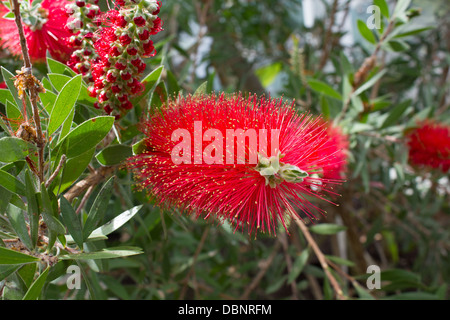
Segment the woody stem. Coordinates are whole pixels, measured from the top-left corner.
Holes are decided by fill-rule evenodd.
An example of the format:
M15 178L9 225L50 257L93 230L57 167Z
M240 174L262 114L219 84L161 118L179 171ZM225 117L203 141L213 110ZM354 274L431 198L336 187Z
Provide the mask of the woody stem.
M38 94L34 85L29 88L30 94L30 99L32 107L33 115L33 119L35 124L37 137L36 142L38 149L38 157L39 159L38 176L41 184L44 180L44 152L45 140L44 140L40 121L39 112L37 105ZM32 66L29 54L22 22L20 12L20 6L18 0L11 0L13 12L15 16L15 22L18 30L21 48L23 56L24 62L24 70L30 77L32 74Z

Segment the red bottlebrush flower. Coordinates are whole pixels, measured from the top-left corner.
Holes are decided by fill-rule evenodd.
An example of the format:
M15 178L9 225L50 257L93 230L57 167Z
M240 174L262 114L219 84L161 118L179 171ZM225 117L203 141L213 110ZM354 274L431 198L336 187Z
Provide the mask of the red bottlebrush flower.
M33 0L29 2L25 1L21 3L26 7L21 9L22 18L29 54L33 62L40 62L45 61L47 49L52 57L60 61L65 62L68 60L73 50L73 48L70 42L71 32L63 27L67 24L67 17L65 7L67 0L43 0L41 4L32 9L31 4ZM20 44L19 35L14 19L0 18L0 46L6 48L14 55L22 55ZM0 2L0 17L3 17L9 10Z
M407 134L407 142L409 149L409 160L412 165L430 167L434 169L438 169L445 173L449 172L450 166L450 126L428 120L418 124L420 125Z
M327 181L321 189L313 187L325 179L313 176L318 172L334 165L337 160L332 150L326 148L328 139L323 121L304 114L299 116L295 109L281 100L252 97L246 99L239 95L228 97L224 95L180 98L176 101L169 101L160 114L156 113L149 119L143 119L140 130L146 135L144 152L130 158L126 166L133 172L138 188L145 190L162 205L179 208L198 217L215 217L221 220L227 219L238 229L247 229L249 234L259 232L275 233L279 221L286 229L289 218L294 215L299 218L296 208L311 219L316 219L316 213L324 213L321 209L309 201L315 198L325 200L324 193L335 194L326 187L333 182Z

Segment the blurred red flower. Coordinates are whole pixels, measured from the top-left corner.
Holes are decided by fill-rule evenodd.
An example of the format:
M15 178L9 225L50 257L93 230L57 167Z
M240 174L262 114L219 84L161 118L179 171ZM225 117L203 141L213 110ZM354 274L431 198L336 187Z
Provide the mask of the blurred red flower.
M69 42L71 34L65 27L67 21L67 17L65 13L65 5L71 2L64 0L45 0L41 1L35 0L30 0L30 2L24 1L21 4L21 13L29 54L32 62L41 62L45 60L47 50L54 59L64 62L68 60L73 49ZM8 50L14 55L21 55L22 53L20 45L19 34L13 17L9 18L3 17L8 13L9 9L2 3L0 3L0 45Z
M449 171L450 167L450 126L439 123L431 120L429 120L419 123L418 127L414 129L407 134L407 142L409 149L409 160L412 165L430 167L434 169L438 169L445 173Z

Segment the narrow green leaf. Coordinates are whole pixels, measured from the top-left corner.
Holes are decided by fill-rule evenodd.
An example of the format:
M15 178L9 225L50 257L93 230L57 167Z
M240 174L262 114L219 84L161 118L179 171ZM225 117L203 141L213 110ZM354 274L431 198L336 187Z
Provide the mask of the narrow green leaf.
M411 100L407 100L403 102L394 107L389 113L387 118L385 120L379 129L383 129L388 127L396 123L404 113L410 105L411 104Z
M260 68L255 71L256 76L258 77L264 87L266 87L272 84L282 69L282 64L279 62L275 62Z
M390 16L389 12L389 8L385 0L374 0L373 3L375 5L379 7L380 8L380 12L384 17L389 18Z
M346 227L341 225L326 223L322 223L320 224L314 225L310 227L311 231L317 234L326 235L332 235L342 231L346 230Z
M163 66L161 66L149 73L142 81L143 86L144 84L144 89L142 93L138 96L132 99L132 104L135 105L139 103L150 91L154 86L160 79L161 74L163 70Z
M360 33L363 37L365 39L369 42L373 44L377 44L375 43L377 42L375 37L371 30L369 29L366 23L359 19L357 21L357 26Z
M30 250L34 247L33 246L28 230L24 215L24 212L20 209L14 206L10 206L6 212L11 225L18 236L25 246Z
M27 288L29 288L33 282L36 271L37 265L36 263L31 263L33 264L26 264L21 267L18 271L18 274L25 284Z
M54 149L60 148L63 144L67 144L66 155L68 159L78 156L96 147L110 131L114 123L114 117L110 116L99 116L85 121L72 130L67 135Z
M145 140L143 139L139 141L132 145L132 150L134 155L140 154L141 153L145 151Z
M109 259L129 256L134 255L142 254L142 249L137 247L128 247L124 246L124 247L111 248L107 248L100 251L94 252L90 252L75 254L69 254L60 256L60 260L69 260L67 259L79 260L94 259L92 260L101 259Z
M47 57L47 64L49 72L49 73L53 73L62 74L72 77L76 76L77 75L71 68L64 64L49 57Z
M169 96L178 96L179 93L181 89L175 76L170 70L166 70L167 76L167 91Z
M403 15L411 3L411 0L398 0L394 9L393 16L395 17L399 17Z
M115 177L113 176L105 183L96 198L90 210L87 218L83 227L83 239L86 240L99 222L102 220L105 213L107 209L111 195L111 191L115 181Z
M0 162L10 163L19 160L23 160L35 147L34 145L22 139L14 137L4 137L0 139Z
M121 163L131 156L133 156L132 147L125 145L112 145L105 148L96 155L96 158L99 163L104 166L108 166L117 165Z
M36 191L35 186L32 179L30 171L27 169L25 172L25 186L27 202L27 210L30 223L30 234L32 243L34 248L37 244L39 224L39 217L40 215L38 203L36 196Z
M26 293L23 298L23 300L34 300L38 299L41 293L46 280L50 269L50 267L47 267L32 284Z
M375 75L368 80L357 89L353 92L353 96L357 96L374 85L378 80L382 78L387 71L386 69L383 69Z
M14 85L14 75L2 66L1 67L1 71L3 78L17 106L22 106L22 101L19 97L18 92Z
M6 105L6 101L14 101L14 98L11 93L8 89L0 89L0 103L4 105Z
M106 236L111 233L118 229L127 222L139 212L143 205L139 205L121 213L121 214L116 217L93 231L89 237L89 238L94 237Z
M307 81L309 86L315 91L326 95L336 99L338 100L342 100L342 95L331 87L331 86L326 83L316 79L310 79L308 80Z
M0 247L0 265L12 265L30 263L39 261L39 258L35 257L16 251L2 247Z
M78 97L80 93L81 85L81 75L78 75L67 82L61 90L58 95L54 105L51 113L48 127L48 131L49 135L53 134L66 119L72 111L74 107Z
M57 234L65 234L65 228L63 224L58 220L56 216L56 212L54 212L54 206L51 199L47 189L45 186L45 183L42 183L41 188L41 194L42 202L44 210L42 211L42 215L45 222L49 228ZM53 201L56 201L56 199L53 195Z
M20 267L21 266L15 265L1 265L0 263L0 281L4 280L6 278L10 275L17 271Z
M150 101L150 110L151 112L155 112L155 110L161 110L161 108L166 102L168 97L167 90L165 85L162 81L158 83L153 92L152 97Z
M26 195L25 189L25 185L19 180L15 177L8 173L2 170L0 170L0 185L11 192L19 195L24 196Z
M303 270L304 266L305 266L309 256L309 251L307 250L303 250L301 254L297 256L297 257L294 263L287 279L287 283L289 284L293 282L300 274Z
M81 222L79 217L72 206L67 200L66 198L62 197L60 198L61 214L62 218L72 239L78 246L79 248L83 248L83 235Z

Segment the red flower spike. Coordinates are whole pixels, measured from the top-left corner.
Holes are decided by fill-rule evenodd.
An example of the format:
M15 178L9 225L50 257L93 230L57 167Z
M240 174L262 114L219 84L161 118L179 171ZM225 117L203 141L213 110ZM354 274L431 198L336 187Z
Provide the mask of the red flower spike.
M261 232L275 234L280 222L287 230L287 223L293 215L301 219L300 215L313 219L325 212L319 207L321 201L327 201L325 195L333 192L329 189L331 182L324 183L322 188L313 188L324 179L314 176L321 168L333 166L336 160L332 151L325 148L328 138L323 121L304 114L299 116L293 106L279 99L258 98L254 95L246 99L239 95L218 97L212 95L201 97L181 97L162 108L162 113L155 113L152 118L143 120L139 129L146 135L145 141L146 151L128 159L127 168L133 172L138 188L144 190L161 205L168 208L176 208L199 217L227 220L237 229L245 230L250 234ZM250 151L249 143L243 145L245 162L237 162L236 150L240 146L236 140L229 146L226 142L227 129L236 133L238 129L255 132L254 152ZM261 152L256 162L250 163L250 154L255 155L257 149ZM210 128L215 139L204 139ZM206 153L215 158L213 162L205 162ZM179 128L180 134L178 139L172 138ZM188 147L179 148L182 142L187 142ZM260 133L266 133L265 138L257 138ZM314 198L319 203L313 204ZM221 144L225 150L220 151Z

